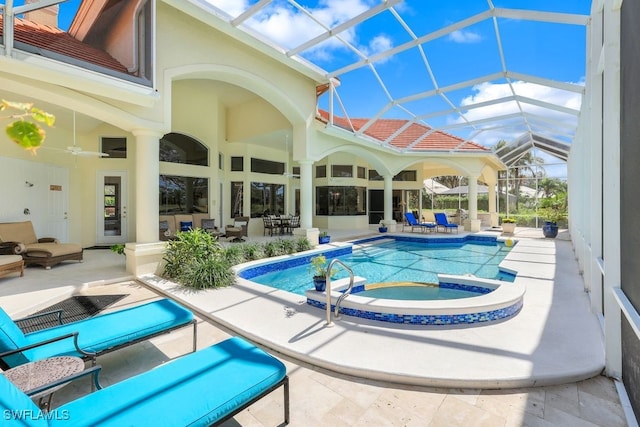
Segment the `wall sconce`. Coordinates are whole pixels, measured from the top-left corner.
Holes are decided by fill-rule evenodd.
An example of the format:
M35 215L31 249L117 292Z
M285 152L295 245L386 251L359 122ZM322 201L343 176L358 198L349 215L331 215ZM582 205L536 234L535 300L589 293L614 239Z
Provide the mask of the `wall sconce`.
M25 181L25 185L28 187L33 187L34 185L34 184L28 181Z

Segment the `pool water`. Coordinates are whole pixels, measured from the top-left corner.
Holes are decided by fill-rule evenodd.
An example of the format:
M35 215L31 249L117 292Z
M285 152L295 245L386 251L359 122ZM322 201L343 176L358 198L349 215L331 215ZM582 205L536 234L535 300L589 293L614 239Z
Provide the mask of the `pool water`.
M354 275L366 278L367 283L402 282L438 283L437 274L470 275L483 278L513 281L513 276L500 271L498 266L511 249L500 242L429 243L395 240L378 244L359 247L354 246L353 254L338 257L353 270ZM251 278L254 282L302 295L307 290L313 287L309 265L303 265L261 275ZM333 279L348 277L347 273L338 266L335 266Z
M353 293L355 295L370 298L404 300L447 300L474 297L483 294L462 289L442 288L436 285L417 285L409 286L402 285L398 286L384 286L371 289L367 289L361 292Z

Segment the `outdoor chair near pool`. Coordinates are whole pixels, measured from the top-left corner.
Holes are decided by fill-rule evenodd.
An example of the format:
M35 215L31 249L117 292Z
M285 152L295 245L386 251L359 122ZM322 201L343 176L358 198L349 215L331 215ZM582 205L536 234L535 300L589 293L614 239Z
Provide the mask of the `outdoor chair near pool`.
M455 229L457 234L458 232L458 225L453 223L449 223L447 217L445 213L434 213L435 218L438 230L442 227L445 232L449 232Z
M98 379L99 365L31 391L27 395L5 377L0 374L0 412L7 414L21 414L23 418L16 418L12 425L47 427L62 426L131 426L135 425L198 426L219 425L276 389L284 387L284 424L289 424L289 384L286 368L282 362L254 345L238 337L232 337L217 344L177 358L145 372L104 388L100 386ZM72 380L92 374L97 390L52 409L43 415L29 396L44 391L48 391ZM24 414L32 414L32 418Z
M412 212L405 212L405 217L409 226L411 226L412 233L417 227L421 232L430 231L435 231L436 227L436 224L430 223L419 223L416 218ZM403 224L403 232L404 230L404 222Z
M197 325L192 312L169 299L161 299L144 304L37 331L25 334L18 326L19 321L45 316L58 316L58 320L61 324L61 312L52 312L39 314L14 321L0 307L0 367L4 369L15 367L30 362L57 356L74 356L91 361L95 364L97 356L116 350L189 325L193 325L193 352L197 345L196 339Z

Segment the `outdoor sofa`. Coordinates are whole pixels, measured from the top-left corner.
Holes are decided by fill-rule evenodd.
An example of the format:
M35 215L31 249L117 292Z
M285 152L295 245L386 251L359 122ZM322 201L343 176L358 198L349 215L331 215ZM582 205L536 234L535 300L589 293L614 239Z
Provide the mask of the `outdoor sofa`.
M24 262L21 256L17 255L0 255L0 277L12 273L20 273L21 278L24 274Z
M25 420L15 420L15 425L36 427L75 426L131 426L136 425L171 426L202 426L217 425L229 419L253 403L281 386L284 386L284 423L289 424L289 389L285 366L282 362L241 338L233 337L212 346L178 358L143 373L107 387L98 390L51 410L52 417L29 417ZM40 414L39 410L32 400L0 374L0 414ZM65 382L82 375L94 374L96 384L99 365L61 381ZM42 389L32 390L31 394L39 393ZM59 382L48 385L54 388Z
M0 223L0 253L5 254L10 254L21 255L26 265L34 264L41 265L48 269L52 266L66 260L83 260L83 249L80 244L72 243L60 243L57 239L49 237L41 238L37 238L31 221L21 221L23 222L4 223Z
M82 320L25 334L21 330L16 323L29 318L13 320L0 307L0 367L5 369L33 361L56 356L76 356L94 362L98 356L151 338L188 325L193 325L193 351L196 351L196 322L192 312L169 299L161 299L141 305L99 315ZM59 315L58 312L44 315Z

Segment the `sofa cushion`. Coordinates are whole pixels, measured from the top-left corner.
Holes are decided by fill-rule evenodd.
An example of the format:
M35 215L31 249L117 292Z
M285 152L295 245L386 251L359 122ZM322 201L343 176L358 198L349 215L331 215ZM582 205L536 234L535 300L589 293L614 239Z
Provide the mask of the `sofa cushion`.
M0 255L0 266L11 264L13 263L22 261L22 257L18 255Z
M46 416L42 416L43 413L27 395L21 391L3 375L0 375L0 414L3 414L2 418L6 424L2 425L13 425L29 427L46 427L48 424ZM10 421L11 414L16 414L16 420ZM17 419L18 415L21 419Z
M83 251L82 247L78 244L72 243L35 243L26 245L25 253L32 257L52 257L61 256L79 253Z
M18 242L26 244L37 243L37 238L31 221L22 221L24 222L4 223L0 223L0 235L3 242Z
M57 408L58 411L65 411L76 425L97 426L112 426L135 425L144 420L146 425L181 426L208 426L247 403L281 381L286 376L286 369L282 362L242 339L235 337L171 361L144 373L97 391ZM67 426L63 420L51 420L50 426Z
M28 341L22 331L2 308L0 308L0 353L13 350L28 345ZM29 361L21 354L16 354L5 358L4 361L10 366L16 366Z
M193 313L169 299L162 299L149 303L99 315L94 317L26 334L25 339L28 344L34 343L78 331L78 343L81 348L89 351L100 352L133 340L149 336L175 326L188 324L193 318ZM48 357L62 355L69 355L78 356L72 339L66 339L47 345L23 352L29 360L36 360Z
M181 221L180 224L180 231L184 232L193 229L193 222L191 221Z

